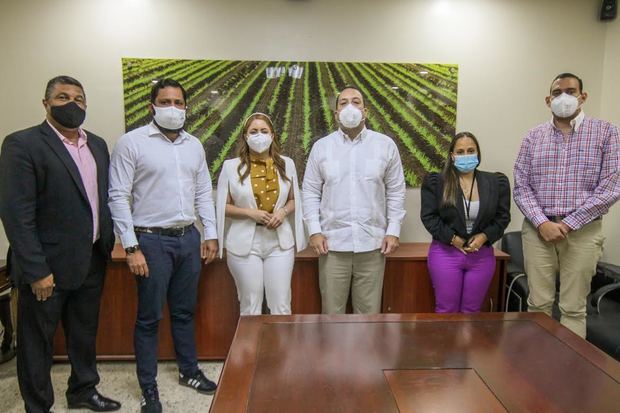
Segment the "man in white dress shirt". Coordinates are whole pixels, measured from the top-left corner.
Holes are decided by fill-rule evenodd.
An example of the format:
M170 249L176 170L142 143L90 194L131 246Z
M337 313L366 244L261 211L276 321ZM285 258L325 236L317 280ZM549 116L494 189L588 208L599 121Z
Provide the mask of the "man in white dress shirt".
M202 257L208 264L218 252L217 236L211 182L202 145L199 140L184 130L187 95L181 84L171 79L161 79L152 88L150 109L153 119L149 124L131 131L121 137L111 155L109 203L116 231L126 252L129 268L136 276L138 288L138 311L134 334L134 343L138 379L143 395L141 412L162 412L157 386L157 360L158 326L166 299L170 310L172 332L179 371L179 383L194 388L201 393L212 394L217 386L205 377L198 367L194 334L194 316ZM197 213L205 229L203 239L194 225Z
M350 293L354 313L372 314L380 312L385 261L385 256L398 248L401 225L404 217L405 183L401 160L395 143L390 137L365 128L367 112L362 94L359 89L347 85L337 97L335 115L339 129L314 143L307 164L303 184L303 202L304 218L310 234L310 245L319 256L319 278L322 301L322 312L326 314L344 314Z

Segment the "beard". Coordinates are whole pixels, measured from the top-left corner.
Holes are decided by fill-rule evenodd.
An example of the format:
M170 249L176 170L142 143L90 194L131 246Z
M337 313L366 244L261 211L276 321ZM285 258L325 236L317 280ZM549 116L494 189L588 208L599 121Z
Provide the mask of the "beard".
M164 133L180 133L183 129L185 125L184 124L181 128L175 129L169 129L162 126L158 124L154 118L153 117L153 122L157 127L161 131Z

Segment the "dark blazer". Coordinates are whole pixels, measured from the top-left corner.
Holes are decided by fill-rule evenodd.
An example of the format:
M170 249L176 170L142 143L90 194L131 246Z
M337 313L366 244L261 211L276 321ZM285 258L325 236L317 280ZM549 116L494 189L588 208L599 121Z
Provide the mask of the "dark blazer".
M463 203L463 193L458 185L456 207L441 207L443 191L443 179L440 173L430 173L423 181L421 192L421 220L434 239L449 245L455 234L466 240L468 239L465 221L465 209ZM480 200L480 208L472 230L472 235L483 232L488 238L487 245L490 245L502 237L504 231L510 221L510 187L508 179L504 174L476 171L476 179Z
M92 239L93 230L91 209L79 171L71 156L53 130L45 120L42 124L9 135L5 138L0 155L0 214L12 251L12 278L19 285L29 284L50 274L54 274L56 287L62 289L77 289L89 273L93 248ZM99 198L99 219L100 237L97 245L103 255L109 260L114 243L114 237L111 216L108 206L108 178L109 154L105 140L87 131L87 143L97 164L97 175Z

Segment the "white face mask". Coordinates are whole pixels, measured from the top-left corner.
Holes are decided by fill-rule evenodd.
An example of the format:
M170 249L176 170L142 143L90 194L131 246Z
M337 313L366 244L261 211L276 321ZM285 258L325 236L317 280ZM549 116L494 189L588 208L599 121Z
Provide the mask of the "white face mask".
M258 153L262 153L269 149L272 143L272 134L260 133L248 135L247 142L249 146L254 152Z
M552 99L550 104L552 112L559 118L567 118L572 116L577 110L579 106L578 98L572 95L562 93L562 94Z
M185 122L186 116L186 110L179 109L174 106L169 106L163 107L153 106L155 111L154 118L155 122L160 126L166 129L173 130L178 130L183 128Z
M338 117L340 124L344 127L350 129L354 128L360 125L363 117L362 111L358 108L351 104L349 104L339 112Z

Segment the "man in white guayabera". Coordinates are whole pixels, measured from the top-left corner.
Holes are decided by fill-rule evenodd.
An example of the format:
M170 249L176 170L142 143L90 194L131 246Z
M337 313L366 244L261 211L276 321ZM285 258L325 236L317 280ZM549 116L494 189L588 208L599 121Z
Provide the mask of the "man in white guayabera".
M199 140L184 130L187 105L187 93L180 83L172 79L162 79L152 86L150 103L152 122L123 135L116 145L111 158L110 175L109 204L116 231L127 254L127 263L137 282L138 308L134 334L134 343L138 380L143 394L141 413L158 413L162 411L157 385L157 358L158 328L166 299L169 307L172 333L179 372L179 383L206 394L213 394L217 386L205 376L198 366L194 333L194 317L202 258L208 263L214 258L218 250L216 224L211 182L202 145ZM194 225L197 214L205 228L202 236Z
M319 256L319 278L322 301L322 312L326 314L345 314L349 293L351 298L354 313L372 314L380 312L385 262L385 256L398 248L401 224L404 217L405 183L400 156L396 145L391 138L366 128L365 121L368 112L361 91L354 86L346 86L337 97L335 115L339 129L315 142L307 163L303 184L303 205L304 217L310 236L310 246Z

